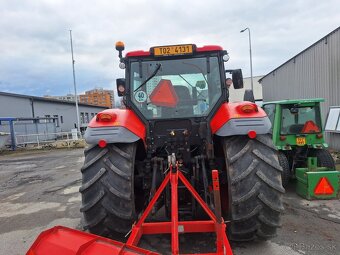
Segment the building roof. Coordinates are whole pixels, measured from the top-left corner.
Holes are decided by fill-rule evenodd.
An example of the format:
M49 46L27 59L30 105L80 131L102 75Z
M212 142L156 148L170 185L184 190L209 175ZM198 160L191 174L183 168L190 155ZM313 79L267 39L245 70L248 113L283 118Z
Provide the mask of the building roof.
M74 105L76 103L73 101L60 100L58 99L48 98L35 96L25 95L12 93L4 92L0 92L0 95L15 97L30 99L37 101L41 101L48 102L66 104L70 104ZM97 107L105 109L109 108L107 107L101 106L89 104L83 103L78 102L78 105L80 105L92 107Z
M262 80L266 77L280 68L298 56L302 54L319 43L320 42L322 41L332 34L338 31L339 29L340 31L340 26L325 36L320 39L316 42L311 45L304 50L299 53L288 60L270 72L264 76L260 79L259 80L260 84Z

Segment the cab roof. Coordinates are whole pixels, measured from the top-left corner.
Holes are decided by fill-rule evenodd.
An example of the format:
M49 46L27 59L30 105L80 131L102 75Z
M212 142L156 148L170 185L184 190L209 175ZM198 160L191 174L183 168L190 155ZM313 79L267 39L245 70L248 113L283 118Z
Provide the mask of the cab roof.
M200 47L196 47L195 52L206 52L219 51L223 51L223 49L221 46L215 45L205 45L207 46ZM151 52L150 50L148 51L139 50L137 51L131 51L127 53L125 57L144 57L151 56Z
M263 105L272 104L279 104L283 105L290 104L297 104L312 103L319 102L323 102L326 100L323 98L315 98L311 99L296 99L288 100L290 99L275 101L264 102Z

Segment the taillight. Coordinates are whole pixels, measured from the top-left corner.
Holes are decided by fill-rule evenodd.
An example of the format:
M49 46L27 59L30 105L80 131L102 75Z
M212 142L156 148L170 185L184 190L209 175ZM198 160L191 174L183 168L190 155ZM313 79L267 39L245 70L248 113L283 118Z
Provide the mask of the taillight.
M100 139L102 140L99 140L98 145L101 149L102 148L106 147L107 143L104 139Z
M323 137L323 135L324 134L320 133L315 136L319 139Z
M117 116L116 115L115 113L109 113L101 112L103 113L98 113L96 119L97 121L106 122L110 122L115 120Z
M280 138L281 142L282 141L286 140L286 136L281 135Z
M256 131L252 130L251 129L248 133L248 137L252 139L256 138L257 134Z
M256 104L250 103L245 103L247 104L243 104L239 106L238 105L238 110L244 113L249 113L258 112L258 108Z

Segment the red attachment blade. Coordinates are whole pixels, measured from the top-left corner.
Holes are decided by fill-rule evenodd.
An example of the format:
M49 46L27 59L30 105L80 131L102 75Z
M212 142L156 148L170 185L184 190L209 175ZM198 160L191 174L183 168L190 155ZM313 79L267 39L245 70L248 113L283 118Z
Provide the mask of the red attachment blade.
M114 255L118 254L123 255L142 255L146 254L151 255L155 255L159 254L150 251L109 239L72 229L60 226L56 226L41 233L26 254L27 255L99 255Z

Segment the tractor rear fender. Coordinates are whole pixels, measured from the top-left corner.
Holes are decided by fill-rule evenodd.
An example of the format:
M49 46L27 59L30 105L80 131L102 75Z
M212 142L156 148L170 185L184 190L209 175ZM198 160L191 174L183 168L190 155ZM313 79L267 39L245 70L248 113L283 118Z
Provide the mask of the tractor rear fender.
M90 122L84 136L85 140L88 144L98 144L99 140L104 140L108 143L131 143L141 139L145 142L146 130L145 126L136 114L132 111L128 109L107 109L97 114ZM105 118L101 119L104 114Z
M253 130L258 134L266 134L270 132L271 126L271 122L262 108L258 107L255 103L244 101L245 102L229 103L225 103L221 105L221 106L213 117L210 124L211 129L213 134L220 136L246 135L249 131Z

